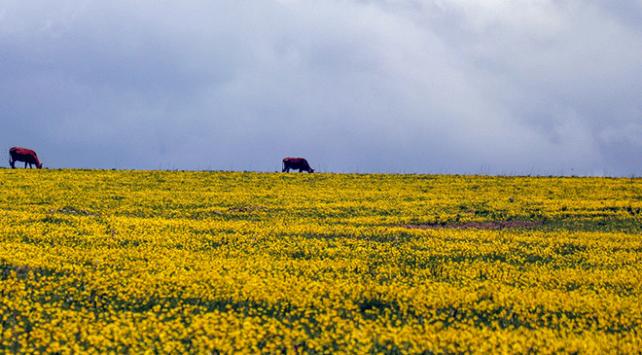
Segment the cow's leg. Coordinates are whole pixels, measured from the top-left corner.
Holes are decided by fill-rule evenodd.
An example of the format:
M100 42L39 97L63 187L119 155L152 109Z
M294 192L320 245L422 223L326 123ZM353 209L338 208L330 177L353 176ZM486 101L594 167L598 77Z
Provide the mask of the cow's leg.
M15 167L15 161L11 158L9 162L12 169L16 168Z
M25 161L24 169L25 168L26 170L28 162Z

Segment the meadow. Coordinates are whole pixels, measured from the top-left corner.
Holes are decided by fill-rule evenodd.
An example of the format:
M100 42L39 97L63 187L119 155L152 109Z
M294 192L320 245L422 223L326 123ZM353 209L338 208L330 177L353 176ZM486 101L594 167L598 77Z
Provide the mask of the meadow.
M642 179L412 175L289 174L273 173L0 169L0 352L269 352L388 352L524 352L637 353L642 346Z

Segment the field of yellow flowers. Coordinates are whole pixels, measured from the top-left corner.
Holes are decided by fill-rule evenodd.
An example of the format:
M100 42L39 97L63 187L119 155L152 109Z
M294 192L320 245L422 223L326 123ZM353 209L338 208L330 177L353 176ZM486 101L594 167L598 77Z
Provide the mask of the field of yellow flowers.
M518 352L640 352L642 345L642 179L450 176L416 175L285 174L268 173L48 170L0 169L0 352L233 352Z

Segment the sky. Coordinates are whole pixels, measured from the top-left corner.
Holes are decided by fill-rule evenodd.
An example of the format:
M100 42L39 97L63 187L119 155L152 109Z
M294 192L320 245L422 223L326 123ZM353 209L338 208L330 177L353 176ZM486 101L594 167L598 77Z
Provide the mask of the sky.
M642 176L642 0L481 0L287 0L175 1L3 0L0 4L0 150L19 145L35 149L47 168L240 170L278 171L284 156L304 156L318 172L445 173L470 174Z

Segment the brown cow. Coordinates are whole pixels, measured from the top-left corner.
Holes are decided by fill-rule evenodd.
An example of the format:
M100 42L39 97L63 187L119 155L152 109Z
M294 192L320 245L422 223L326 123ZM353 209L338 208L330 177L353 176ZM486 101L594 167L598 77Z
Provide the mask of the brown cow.
M315 171L310 166L306 159L302 158L287 157L283 159L283 163L282 172L288 172L292 169L298 169L299 172L306 171L309 173L313 173Z
M25 163L25 169L28 164L31 169L34 163L38 169L42 169L42 164L39 160L37 156L36 152L30 149L19 147L12 147L9 151L10 157L10 161L9 161L11 168L15 168L15 161L21 161Z

